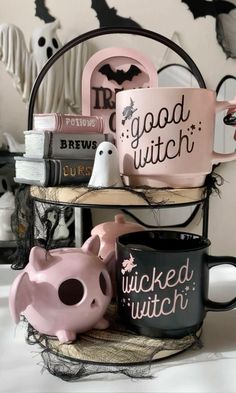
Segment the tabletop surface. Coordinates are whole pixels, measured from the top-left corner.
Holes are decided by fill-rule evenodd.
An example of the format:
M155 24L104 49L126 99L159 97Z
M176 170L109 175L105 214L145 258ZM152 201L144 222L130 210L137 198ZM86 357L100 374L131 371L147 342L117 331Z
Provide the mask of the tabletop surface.
M19 392L30 393L91 392L131 392L192 393L212 393L217 392L236 393L236 375L235 371L236 359L236 309L222 313L209 312L205 319L201 336L202 348L189 349L185 352L153 364L150 373L153 378L143 379L132 379L121 374L98 374L84 378L76 382L66 382L52 375L44 369L44 365L40 353L40 348L36 345L30 346L25 341L26 332L24 324L14 325L9 315L8 302L8 296L11 283L19 272L10 270L10 265L0 265L0 378L0 393L12 393ZM210 299L224 301L235 297L235 285L236 273L234 268L228 265L222 265L211 270L210 277Z

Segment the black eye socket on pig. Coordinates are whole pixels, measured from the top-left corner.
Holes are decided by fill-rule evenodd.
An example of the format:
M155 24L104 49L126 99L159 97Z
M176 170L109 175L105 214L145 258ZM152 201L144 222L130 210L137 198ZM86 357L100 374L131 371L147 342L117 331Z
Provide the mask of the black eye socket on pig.
M78 303L83 299L84 295L84 287L81 281L77 279L68 279L61 283L59 288L58 291L58 295L62 303L69 306L74 305Z

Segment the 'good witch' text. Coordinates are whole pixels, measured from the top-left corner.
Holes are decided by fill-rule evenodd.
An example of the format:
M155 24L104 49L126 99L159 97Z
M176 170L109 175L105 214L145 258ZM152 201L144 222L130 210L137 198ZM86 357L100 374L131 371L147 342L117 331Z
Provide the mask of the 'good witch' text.
M168 135L163 138L162 134L153 134L152 132L151 140L148 145L144 143L143 138L146 134L150 133L155 129L159 129L166 133L168 132L167 126L173 124L181 124L181 128L190 116L190 110L185 108L184 95L182 95L181 100L175 104L173 108L161 107L156 114L149 112L144 115L144 117L138 116L133 118L131 122L130 133L133 139L132 138L131 146L134 151L134 165L135 169L142 168L149 164L154 164L165 161L167 159L173 159L180 156L185 153L190 154L193 150L194 146L194 142L191 137L191 134L185 134L182 128L178 129L168 137Z

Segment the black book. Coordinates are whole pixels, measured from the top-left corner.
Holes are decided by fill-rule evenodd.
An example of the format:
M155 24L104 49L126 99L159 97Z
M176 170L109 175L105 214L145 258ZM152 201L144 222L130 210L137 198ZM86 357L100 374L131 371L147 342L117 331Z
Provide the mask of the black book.
M94 162L94 159L47 159L31 158L19 156L15 156L15 182L43 186L74 185L88 183L91 175Z

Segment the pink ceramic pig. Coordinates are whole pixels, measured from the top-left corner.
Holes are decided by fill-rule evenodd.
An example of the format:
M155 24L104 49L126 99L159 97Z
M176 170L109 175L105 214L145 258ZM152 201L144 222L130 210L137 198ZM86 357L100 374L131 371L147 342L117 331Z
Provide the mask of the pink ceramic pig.
M110 221L99 224L92 229L91 234L94 235L98 235L101 243L100 248L99 254L101 258L105 258L110 252L115 250L115 244L117 237L123 234L133 232L142 231L146 229L143 226L137 223L128 221L125 220L125 216L122 214L116 214L114 220L115 221Z
M100 241L98 236L91 236L84 244L81 248L65 248L55 249L48 251L39 247L33 247L31 250L28 264L22 272L16 278L11 288L9 302L11 314L16 323L19 323L21 313L25 316L29 323L38 331L44 334L57 336L61 343L68 343L76 340L76 333L80 333L94 328L99 329L106 329L109 325L108 321L103 318L105 312L111 300L112 293L111 280L105 265L112 258L114 258L113 253L109 254L106 259L102 261L98 256L100 245Z

